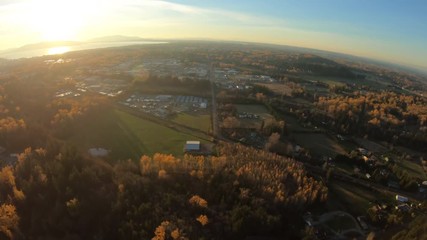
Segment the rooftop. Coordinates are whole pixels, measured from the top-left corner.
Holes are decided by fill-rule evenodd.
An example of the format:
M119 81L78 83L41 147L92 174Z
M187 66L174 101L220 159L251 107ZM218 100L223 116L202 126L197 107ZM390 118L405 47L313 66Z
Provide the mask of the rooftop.
M184 151L200 151L200 141L187 141L184 147Z

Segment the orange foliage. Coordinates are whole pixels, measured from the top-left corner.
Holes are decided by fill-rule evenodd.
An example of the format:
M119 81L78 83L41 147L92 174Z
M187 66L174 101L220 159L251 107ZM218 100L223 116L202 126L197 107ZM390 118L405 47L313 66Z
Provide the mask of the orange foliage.
M371 121L370 124L379 125L385 123L397 126L403 124L405 119L407 119L412 116L418 117L418 124L422 126L427 125L427 103L425 98L394 93L395 92L383 92L379 93L369 92L364 95L356 93L352 96L319 97L319 98L316 104L318 108L325 110L328 115L334 118L339 118L343 116L349 117L351 119L357 118L362 113L363 109L368 117L367 121Z
M194 195L189 199L189 203L193 205L202 207L203 208L207 208L208 206L208 204L206 200L202 198L198 195Z
M11 132L19 129L23 129L27 126L26 125L23 119L20 119L18 120L14 118L10 117L5 117L7 118L0 119L0 133L3 132Z
M14 230L18 229L19 218L16 212L16 209L14 205L8 204L3 204L1 205L0 206L0 234L5 236L9 239L14 239L13 229Z
M205 215L201 215L197 218L196 219L197 221L201 223L202 226L206 226L204 225L208 224L209 220L207 216Z

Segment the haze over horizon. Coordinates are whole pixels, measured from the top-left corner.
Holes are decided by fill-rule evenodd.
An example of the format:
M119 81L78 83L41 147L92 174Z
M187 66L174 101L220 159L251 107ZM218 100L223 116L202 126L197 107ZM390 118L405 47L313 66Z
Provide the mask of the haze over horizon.
M82 41L93 38L111 35L124 35L158 39L204 39L270 43L317 49L356 55L422 68L427 67L427 49L424 45L427 41L427 17L424 13L427 9L427 1L388 1L382 0L373 2L352 0L346 1L333 0L317 1L313 0L265 1L205 1L187 0L165 1L149 0L133 1L127 0L123 1L79 0L72 1L60 0L7 0L0 3L0 31L2 35L0 42L0 50L9 49L36 42L66 40Z

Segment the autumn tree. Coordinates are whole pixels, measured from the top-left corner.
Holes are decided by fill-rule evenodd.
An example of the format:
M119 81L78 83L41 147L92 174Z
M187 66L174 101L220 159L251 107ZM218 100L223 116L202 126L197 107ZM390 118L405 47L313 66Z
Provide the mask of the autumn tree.
M7 239L15 239L15 236L18 231L19 218L17 214L15 206L10 204L1 204L0 207L0 237Z

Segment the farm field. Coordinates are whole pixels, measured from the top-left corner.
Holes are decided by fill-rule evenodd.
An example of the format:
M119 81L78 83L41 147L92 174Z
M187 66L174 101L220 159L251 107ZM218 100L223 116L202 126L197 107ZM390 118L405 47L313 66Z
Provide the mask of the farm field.
M356 141L356 143L360 145L367 150L372 152L375 153L383 153L388 151L388 149L379 143L377 142L372 141L368 139L360 138L354 137L356 138L352 138Z
M89 148L99 147L111 150L110 157L113 159L138 159L142 155L151 155L157 152L172 154L179 157L183 155L183 146L187 140L204 140L187 133L183 133L157 123L137 117L123 111L111 109L104 112L91 121L83 123L76 130L71 138L67 140L83 152L87 152Z
M363 188L356 185L340 182L332 181L328 184L329 192L331 195L328 199L327 206L329 210L344 210L349 212L354 215L362 215L366 213L366 209L368 209L373 201L390 200L387 197L379 193L371 191L368 189Z
M408 172L411 176L422 179L427 179L427 173L423 168L421 164L421 159L420 157L416 157L412 159L401 159L397 156L393 156L396 161L397 165ZM423 153L421 152L402 147L398 146L400 147L396 147L396 150L407 155L419 156L423 156Z
M209 114L195 114L181 113L171 119L174 122L193 128L198 129L207 133L210 132L211 128L211 118Z
M264 87L277 94L287 96L292 96L292 89L288 86L282 83L257 83L257 85Z
M243 127L250 128L259 128L261 125L263 120L268 119L274 118L265 107L265 106L257 104L235 104L238 113L241 114L245 113L254 114L259 116L259 118L240 118L239 121L241 122L241 126Z
M257 114L263 117L271 117L270 113L268 111L265 107L265 106L258 104L235 104L238 113L241 113L245 112L255 114Z
M345 84L347 83L351 83L351 80L350 80L343 78L326 77L316 76L303 76L304 79L311 81L317 81L325 83L329 85L330 86L334 85L339 87L347 85Z
M322 133L295 133L291 136L293 136L298 144L304 148L309 150L314 156L323 156L334 157L338 154L346 154L347 151L337 142L333 140L326 135Z
M363 234L356 219L352 216L346 212L340 211L335 211L333 212L329 212L324 214L320 217L320 221L315 224L319 224L334 233L337 239L344 239L348 237L348 234L358 236L363 236Z
M335 232L339 232L343 230L352 229L359 229L358 224L351 216L336 214L337 215L330 216L330 218L326 220L325 220L323 224L327 226L332 230Z
M384 82L385 81L380 81L376 79L369 78L365 79L354 79L340 78L332 77L312 76L304 76L303 78L307 80L316 81L322 82L327 84L330 86L334 85L339 87L344 86L348 83L351 84L355 83L359 85L365 85L374 88L378 89L382 89L387 88L388 83Z
M397 160L396 162L399 167L403 170L405 170L412 176L416 178L425 179L426 179L427 175L424 171L421 165L417 163L410 160L406 160L405 159L401 160Z

